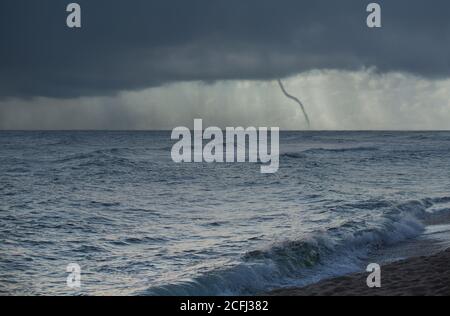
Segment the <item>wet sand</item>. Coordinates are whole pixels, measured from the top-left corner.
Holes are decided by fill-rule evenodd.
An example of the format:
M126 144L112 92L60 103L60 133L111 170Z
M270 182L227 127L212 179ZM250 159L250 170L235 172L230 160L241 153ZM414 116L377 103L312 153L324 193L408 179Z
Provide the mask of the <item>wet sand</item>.
M366 282L369 273L360 273L328 280L323 281L303 288L291 289L284 289L273 291L268 295L279 296L450 296L450 249L435 255L413 258L386 265L382 267L382 284L381 288L373 289L368 288Z

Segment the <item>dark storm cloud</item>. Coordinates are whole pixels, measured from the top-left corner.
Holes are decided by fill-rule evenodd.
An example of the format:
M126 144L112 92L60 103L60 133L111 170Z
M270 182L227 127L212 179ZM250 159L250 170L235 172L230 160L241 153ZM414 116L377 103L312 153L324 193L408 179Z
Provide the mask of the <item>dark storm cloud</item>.
M43 96L64 98L69 97L113 94L118 91L139 89L178 81L236 79L273 79L313 69L355 69L374 66L380 71L402 71L430 77L447 77L450 73L450 3L446 0L401 0L379 1L383 9L383 28L374 30L366 27L366 5L372 1L354 0L309 0L132 0L79 0L82 10L82 30L67 29L65 6L72 1L54 0L27 1L21 0L2 0L0 6L0 97L24 97Z

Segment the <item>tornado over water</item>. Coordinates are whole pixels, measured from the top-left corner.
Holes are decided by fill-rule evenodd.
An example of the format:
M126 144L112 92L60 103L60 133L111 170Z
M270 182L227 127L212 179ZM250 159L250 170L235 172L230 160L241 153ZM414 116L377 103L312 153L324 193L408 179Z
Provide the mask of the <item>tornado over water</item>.
M309 117L306 111L305 107L301 101L296 97L289 94L286 90L281 80L279 79L278 78L278 83L282 91L286 97L294 101L299 104L300 108L301 108L308 126L308 129L310 129L311 125Z

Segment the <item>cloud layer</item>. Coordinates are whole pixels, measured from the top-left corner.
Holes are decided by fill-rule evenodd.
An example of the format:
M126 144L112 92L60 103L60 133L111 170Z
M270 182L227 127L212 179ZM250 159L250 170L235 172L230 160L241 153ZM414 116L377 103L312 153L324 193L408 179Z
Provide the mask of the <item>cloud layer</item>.
M306 1L296 0L138 0L130 1L108 0L79 0L82 10L82 30L71 30L66 27L65 1L55 0L28 1L24 0L2 0L0 4L0 36L2 43L0 54L0 98L28 98L33 97L68 98L113 95L121 91L134 91L176 82L193 81L213 82L219 80L269 80L319 69L354 70L375 67L379 73L392 72L404 72L430 78L444 78L450 76L450 3L446 0L412 0L378 1L383 7L383 28L375 30L366 28L366 5L372 1L350 0L333 1L325 0Z

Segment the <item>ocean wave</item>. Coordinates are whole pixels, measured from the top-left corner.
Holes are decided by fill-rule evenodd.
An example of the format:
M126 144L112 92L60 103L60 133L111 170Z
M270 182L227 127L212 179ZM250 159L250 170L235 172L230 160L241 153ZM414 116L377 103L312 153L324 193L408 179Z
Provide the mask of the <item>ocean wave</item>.
M266 248L245 253L238 263L224 268L214 269L191 279L150 288L139 295L187 296L204 295L248 295L260 293L269 289L291 284L304 285L318 281L324 278L354 272L361 268L362 260L368 256L371 251L416 237L425 231L425 221L431 216L438 216L427 211L438 203L445 203L450 200L450 196L440 198L417 200L397 204L386 201L361 203L355 203L354 207L369 208L371 205L375 209L382 208L387 210L375 221L363 220L351 220L311 236L303 236L298 240L288 240L271 245Z
M308 154L332 153L345 153L364 152L368 152L377 151L380 149L376 147L370 147L360 146L358 147L352 147L330 148L312 148L303 150L296 152L286 152L281 154L281 158L294 159L301 159L306 158Z
M63 164L70 164L78 167L99 166L122 165L134 165L133 161L123 156L127 153L128 149L116 148L109 148L111 149L96 150L82 153L70 154L62 158L53 161L54 163Z
M293 152L291 153L287 153L281 154L281 157L284 158L297 159L301 159L307 157L303 154L301 153L297 153Z
M360 146L358 147L353 147L333 148L321 148L309 149L303 152L308 153L317 153L326 152L337 153L358 152L377 151L380 149L376 147L370 147Z

